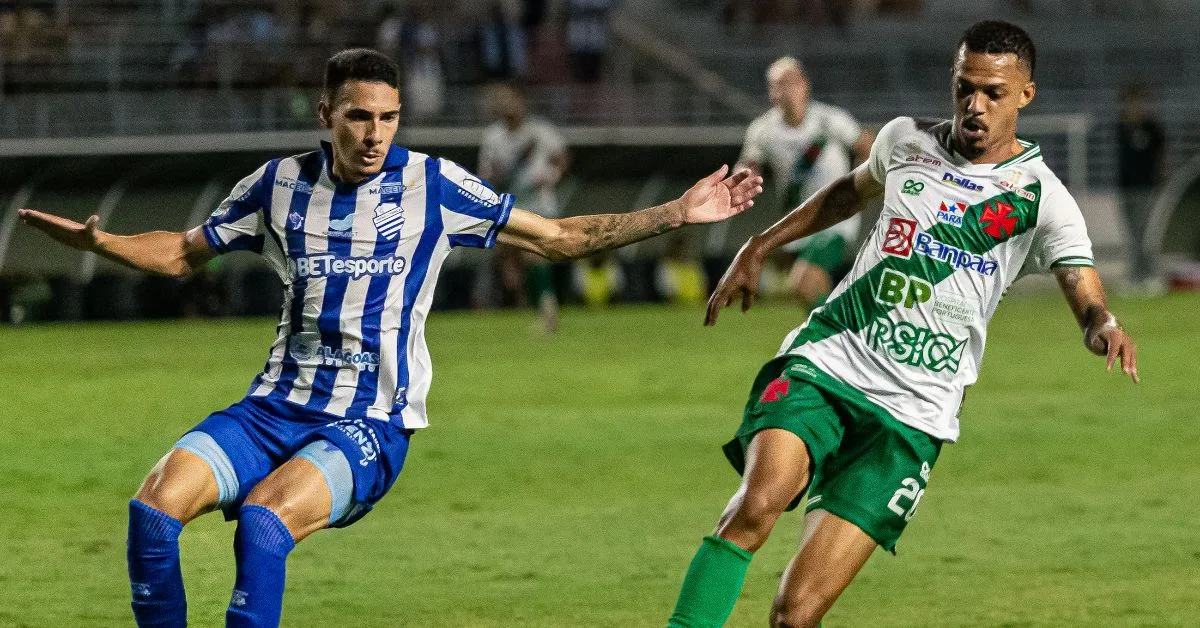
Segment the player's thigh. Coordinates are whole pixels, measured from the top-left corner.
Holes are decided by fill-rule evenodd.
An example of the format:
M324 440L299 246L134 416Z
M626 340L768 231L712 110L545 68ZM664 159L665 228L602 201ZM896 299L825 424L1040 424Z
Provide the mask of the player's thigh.
M816 625L865 564L876 548L878 542L856 525L838 516L819 509L808 512L805 518L805 542L786 570L772 611L772 625Z
M262 506L274 512L287 527L297 542L316 531L328 525L333 502L333 498L324 474L318 466L306 458L298 456L290 459L255 485L246 498L244 504Z
M217 480L209 463L192 451L176 447L162 457L149 473L134 498L180 521L185 524L200 515L215 509L218 505L219 493Z

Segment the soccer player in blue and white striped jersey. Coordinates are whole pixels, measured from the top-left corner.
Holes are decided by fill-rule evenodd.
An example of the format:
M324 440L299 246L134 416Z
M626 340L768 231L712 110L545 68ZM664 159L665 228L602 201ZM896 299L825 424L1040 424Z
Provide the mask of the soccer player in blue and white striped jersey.
M319 116L331 139L314 152L270 161L239 183L204 224L186 232L153 232L123 237L100 231L96 215L83 224L40 212L21 209L22 220L61 242L144 271L183 277L219 254L243 249L264 255L283 279L286 296L277 335L264 370L253 380L245 399L211 415L183 436L152 470L130 505L128 556L135 618L141 626L183 626L187 621L177 539L186 522L218 508L239 521L235 535L236 583L226 617L229 626L274 626L280 622L286 557L297 542L321 528L347 526L363 516L391 487L402 467L412 433L427 425L425 401L432 377L423 331L441 264L454 247L492 247L498 240L552 259L574 258L638 241L687 224L722 220L751 206L762 179L744 174L724 179L726 167L703 179L675 201L628 214L592 215L553 220L513 207L513 201L455 163L392 145L400 113L397 64L378 52L358 48L337 53L328 62Z

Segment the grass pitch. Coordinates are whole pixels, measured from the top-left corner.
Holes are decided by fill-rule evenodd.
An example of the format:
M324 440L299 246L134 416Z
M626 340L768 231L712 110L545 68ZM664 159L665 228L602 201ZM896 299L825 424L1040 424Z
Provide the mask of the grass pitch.
M538 337L528 314L434 313L427 332L437 372L429 403L433 427L415 436L406 468L392 492L369 516L349 529L315 534L289 560L285 626L663 626L691 556L738 483L718 449L736 427L750 380L801 314L786 307L766 307L744 316L728 310L716 329L702 329L700 311L645 308L566 312L557 337ZM1005 302L994 322L980 383L967 395L961 443L944 449L920 510L899 544L899 558L878 553L828 616L826 626L1200 626L1200 425L1196 413L1199 298L1188 296L1114 304L1141 345L1143 384L1135 387L1086 352L1062 299L1048 296ZM210 412L239 399L266 355L274 323L257 320L142 324L76 324L2 330L0 482L0 626L132 626L124 561L126 503L144 474L179 435ZM213 513L190 525L181 539L192 626L220 626L233 579L232 526ZM778 579L798 539L800 516L786 515L754 562L730 626L762 626Z

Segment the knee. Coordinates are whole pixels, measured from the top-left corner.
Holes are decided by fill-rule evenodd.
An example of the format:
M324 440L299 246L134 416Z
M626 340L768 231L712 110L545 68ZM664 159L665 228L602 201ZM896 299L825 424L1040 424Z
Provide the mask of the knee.
M742 496L724 515L718 527L718 534L736 543L749 551L755 551L765 543L776 522L785 509L787 504L769 496L751 493Z
M770 623L771 628L814 628L819 626L824 613L823 606L817 601L808 599L797 601L790 601L781 598L777 598L771 610Z

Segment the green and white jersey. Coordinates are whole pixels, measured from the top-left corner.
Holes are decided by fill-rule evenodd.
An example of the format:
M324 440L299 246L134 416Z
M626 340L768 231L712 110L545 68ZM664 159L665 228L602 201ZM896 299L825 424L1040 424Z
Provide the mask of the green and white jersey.
M790 211L814 193L850 171L852 166L850 148L860 137L862 129L852 116L843 109L816 101L810 101L801 124L797 126L788 125L780 108L774 107L753 121L746 131L740 163L754 162L769 169L778 187L784 209ZM850 242L856 241L861 220L856 216L826 230L843 235Z
M503 122L497 122L485 128L480 147L479 160L480 168L489 167L498 180L490 181L499 191L513 194L516 198L516 204L522 208L549 217L557 217L562 212L558 206L554 184L544 184L547 179L552 178L553 160L555 156L565 152L567 148L566 141L556 128L548 122L539 118L530 116L525 118L517 129L510 131Z
M827 302L786 338L779 353L804 356L822 370L856 388L903 423L950 442L959 436L958 412L965 388L976 381L986 341L986 326L1007 288L1021 275L1067 265L1092 266L1092 252L1084 221L1076 202L1042 160L1038 144L1020 140L1025 151L1000 164L974 165L951 149L952 124L948 121L918 122L910 118L897 118L882 128L870 152L869 171L885 188L882 214L857 255L852 271L835 288Z

